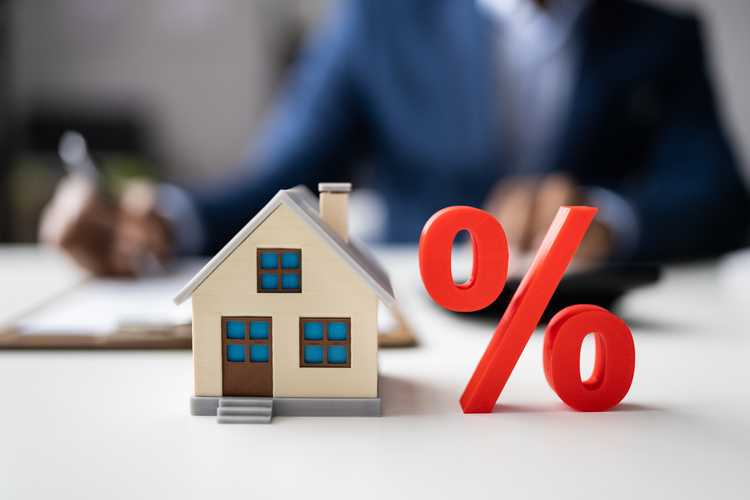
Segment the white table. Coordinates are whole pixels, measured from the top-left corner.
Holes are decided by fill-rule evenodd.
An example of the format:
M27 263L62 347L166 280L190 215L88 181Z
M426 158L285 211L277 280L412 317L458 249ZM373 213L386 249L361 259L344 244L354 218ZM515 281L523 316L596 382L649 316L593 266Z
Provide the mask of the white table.
M420 348L381 351L383 418L275 418L271 426L219 425L212 417L191 417L187 411L192 379L190 352L0 352L0 499L33 498L270 498L277 495L292 498L541 498L750 498L750 486L749 293L741 297L711 265L670 270L661 285L630 295L616 311L629 321L636 337L637 365L633 388L616 412L585 414L568 410L546 384L541 365L542 334L534 334L492 415L462 415L457 400L489 338L493 322L469 321L437 309L420 289L414 249L388 250L383 255L394 277L398 298L420 336Z

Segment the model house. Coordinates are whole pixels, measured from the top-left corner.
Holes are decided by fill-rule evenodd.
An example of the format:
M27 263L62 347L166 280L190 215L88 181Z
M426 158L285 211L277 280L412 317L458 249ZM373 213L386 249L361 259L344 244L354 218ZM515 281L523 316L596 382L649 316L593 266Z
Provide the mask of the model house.
M268 422L272 414L283 415L379 415L377 344L377 313L379 300L391 307L394 299L388 276L374 260L348 237L348 201L351 185L347 183L320 184L320 200L304 187L279 191L257 215L213 258L192 278L175 299L178 304L192 297L193 329L194 395L191 400L191 413L199 415L219 415L219 422Z

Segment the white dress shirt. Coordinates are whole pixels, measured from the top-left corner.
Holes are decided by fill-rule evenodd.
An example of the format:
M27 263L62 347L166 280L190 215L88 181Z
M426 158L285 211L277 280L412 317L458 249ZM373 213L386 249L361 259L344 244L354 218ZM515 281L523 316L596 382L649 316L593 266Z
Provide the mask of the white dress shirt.
M573 33L573 27L587 0L559 0L550 2L547 8L541 8L534 0L478 0L480 8L491 17L496 28L496 70L501 120L504 134L503 149L506 153L504 168L516 173L532 173L540 168L550 159L545 156L556 149L572 97L578 61L578 45Z

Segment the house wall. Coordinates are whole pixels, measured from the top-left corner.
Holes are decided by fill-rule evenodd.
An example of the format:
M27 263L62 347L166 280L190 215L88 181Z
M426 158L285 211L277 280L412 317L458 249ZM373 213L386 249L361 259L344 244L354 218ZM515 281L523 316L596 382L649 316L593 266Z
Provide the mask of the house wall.
M356 272L346 263L311 229L288 208L282 204L199 286L192 296L193 312L193 349L195 384L195 396L220 396L222 392L222 357L221 316L271 316L273 320L272 347L273 373L273 395L279 397L377 397L377 297ZM351 317L351 368L303 368L299 366L299 317ZM302 293L257 293L256 253L257 247L302 248Z

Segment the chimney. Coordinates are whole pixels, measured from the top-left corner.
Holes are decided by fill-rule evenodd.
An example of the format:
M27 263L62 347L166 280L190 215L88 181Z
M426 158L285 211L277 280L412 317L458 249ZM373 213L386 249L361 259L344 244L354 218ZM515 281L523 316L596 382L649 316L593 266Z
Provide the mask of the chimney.
M349 237L348 230L348 208L349 194L351 190L351 183L319 183L318 187L319 191L319 209L321 219L341 237L344 241L348 241Z

